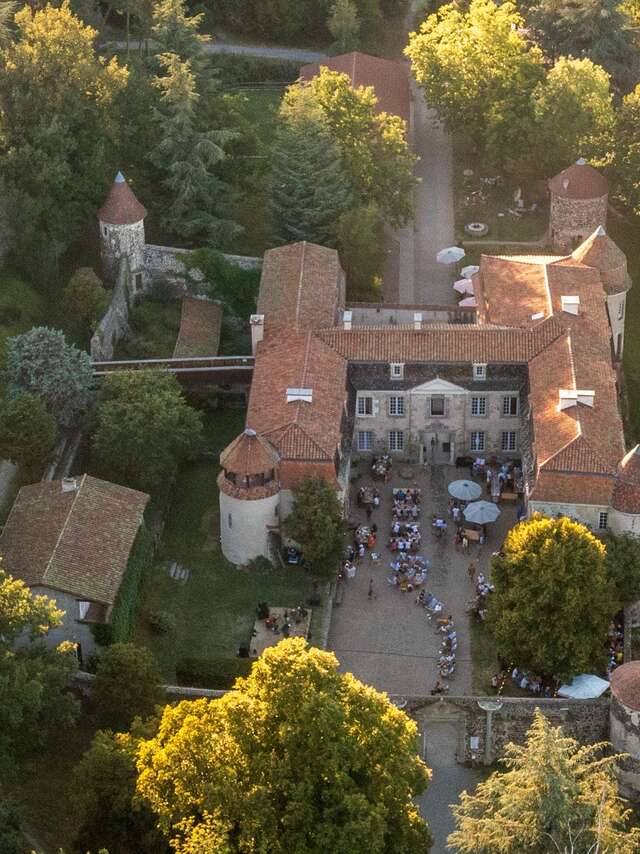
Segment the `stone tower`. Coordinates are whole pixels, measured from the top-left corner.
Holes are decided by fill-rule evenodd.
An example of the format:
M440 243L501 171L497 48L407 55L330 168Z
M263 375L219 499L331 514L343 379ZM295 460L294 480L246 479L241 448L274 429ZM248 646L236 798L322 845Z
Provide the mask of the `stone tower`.
M622 796L635 801L640 800L640 661L631 661L620 666L613 671L611 678L610 738L615 753L627 753L629 758L622 760L617 769L618 785Z
M250 428L246 428L220 455L221 472L217 478L220 491L220 531L222 552L231 563L242 565L259 556L269 557L269 532L279 528L279 498L280 494L279 471L280 456L269 442Z
M606 227L608 198L608 184L606 179L582 157L549 181L550 203L549 238L555 252L567 255L580 244L600 226Z
M143 287L145 266L144 260L145 242L144 220L148 212L139 202L120 171L118 172L104 204L98 213L99 220L103 274L107 281L116 282L121 259L127 257L129 261L134 290L141 291Z

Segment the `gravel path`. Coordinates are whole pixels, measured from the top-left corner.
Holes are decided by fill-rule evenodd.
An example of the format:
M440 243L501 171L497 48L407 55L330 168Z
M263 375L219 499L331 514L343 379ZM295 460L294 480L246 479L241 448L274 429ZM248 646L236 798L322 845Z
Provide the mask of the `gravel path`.
M302 63L300 64L318 62L326 58L326 54L319 52L301 49L285 47L272 47L256 45L241 45L219 41L215 39L204 46L204 52L211 54L228 54L293 61ZM126 49L126 41L111 41L101 45L102 48L109 47L121 50ZM137 51L139 47L139 41L131 40L130 45L130 51ZM148 44L152 50L156 44L151 39Z

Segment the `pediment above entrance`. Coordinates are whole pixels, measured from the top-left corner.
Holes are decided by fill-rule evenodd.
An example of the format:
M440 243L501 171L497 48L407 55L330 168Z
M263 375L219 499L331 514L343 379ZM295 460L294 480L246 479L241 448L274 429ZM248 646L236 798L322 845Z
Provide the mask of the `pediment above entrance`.
M420 394L447 395L458 394L468 394L466 389L439 377L436 378L427 382L414 387L410 390L411 394L417 393Z

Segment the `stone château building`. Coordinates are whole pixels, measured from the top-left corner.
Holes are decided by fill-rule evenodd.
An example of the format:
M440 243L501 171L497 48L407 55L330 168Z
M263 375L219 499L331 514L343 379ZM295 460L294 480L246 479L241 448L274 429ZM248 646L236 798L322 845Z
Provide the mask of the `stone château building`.
M583 157L549 180L550 208L549 231L549 241L554 251L561 253L569 253L579 245L600 226L606 227L608 202L608 183L603 175L587 163Z

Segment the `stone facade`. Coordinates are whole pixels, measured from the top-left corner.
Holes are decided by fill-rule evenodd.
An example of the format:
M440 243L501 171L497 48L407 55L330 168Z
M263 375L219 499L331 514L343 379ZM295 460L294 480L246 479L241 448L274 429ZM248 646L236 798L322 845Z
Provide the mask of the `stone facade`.
M602 533L609 528L615 529L611 521L614 513L608 505L580 504L564 504L530 499L528 505L530 513L536 512L549 517L566 516L579 522L591 529L595 533ZM601 514L606 514L606 525L601 525Z
M238 497L225 488L220 488L220 528L221 546L225 557L233 563L243 565L254 558L269 554L269 532L279 526L280 494L277 481L273 481L273 489L265 487L258 497L249 497L250 490L238 491Z
M123 258L120 262L120 266L110 305L91 338L90 347L91 356L93 361L110 361L113 357L115 347L119 340L128 336L131 332L129 324L129 311L135 297L134 286L134 281L131 275L128 258Z
M629 755L617 765L618 785L623 796L634 800L640 800L640 712L629 708L618 700L615 695L611 697L610 716L610 738L614 752L625 753Z
M61 625L51 630L46 636L46 643L48 647L54 648L64 641L71 641L79 646L78 653L81 664L86 661L95 651L96 645L90 623L84 622L79 619L79 597L60 591L38 586L33 586L30 591L35 595L44 595L55 601L58 608L65 612Z
M550 209L549 240L555 251L561 254L568 254L594 232L598 226L606 226L608 201L608 193L596 199L574 199L561 196L551 192L550 197Z
M121 259L127 258L132 276L139 276L136 281L138 290L142 290L144 283L145 230L143 220L130 224L112 224L99 220L102 266L104 278L110 282L115 282L118 275Z

